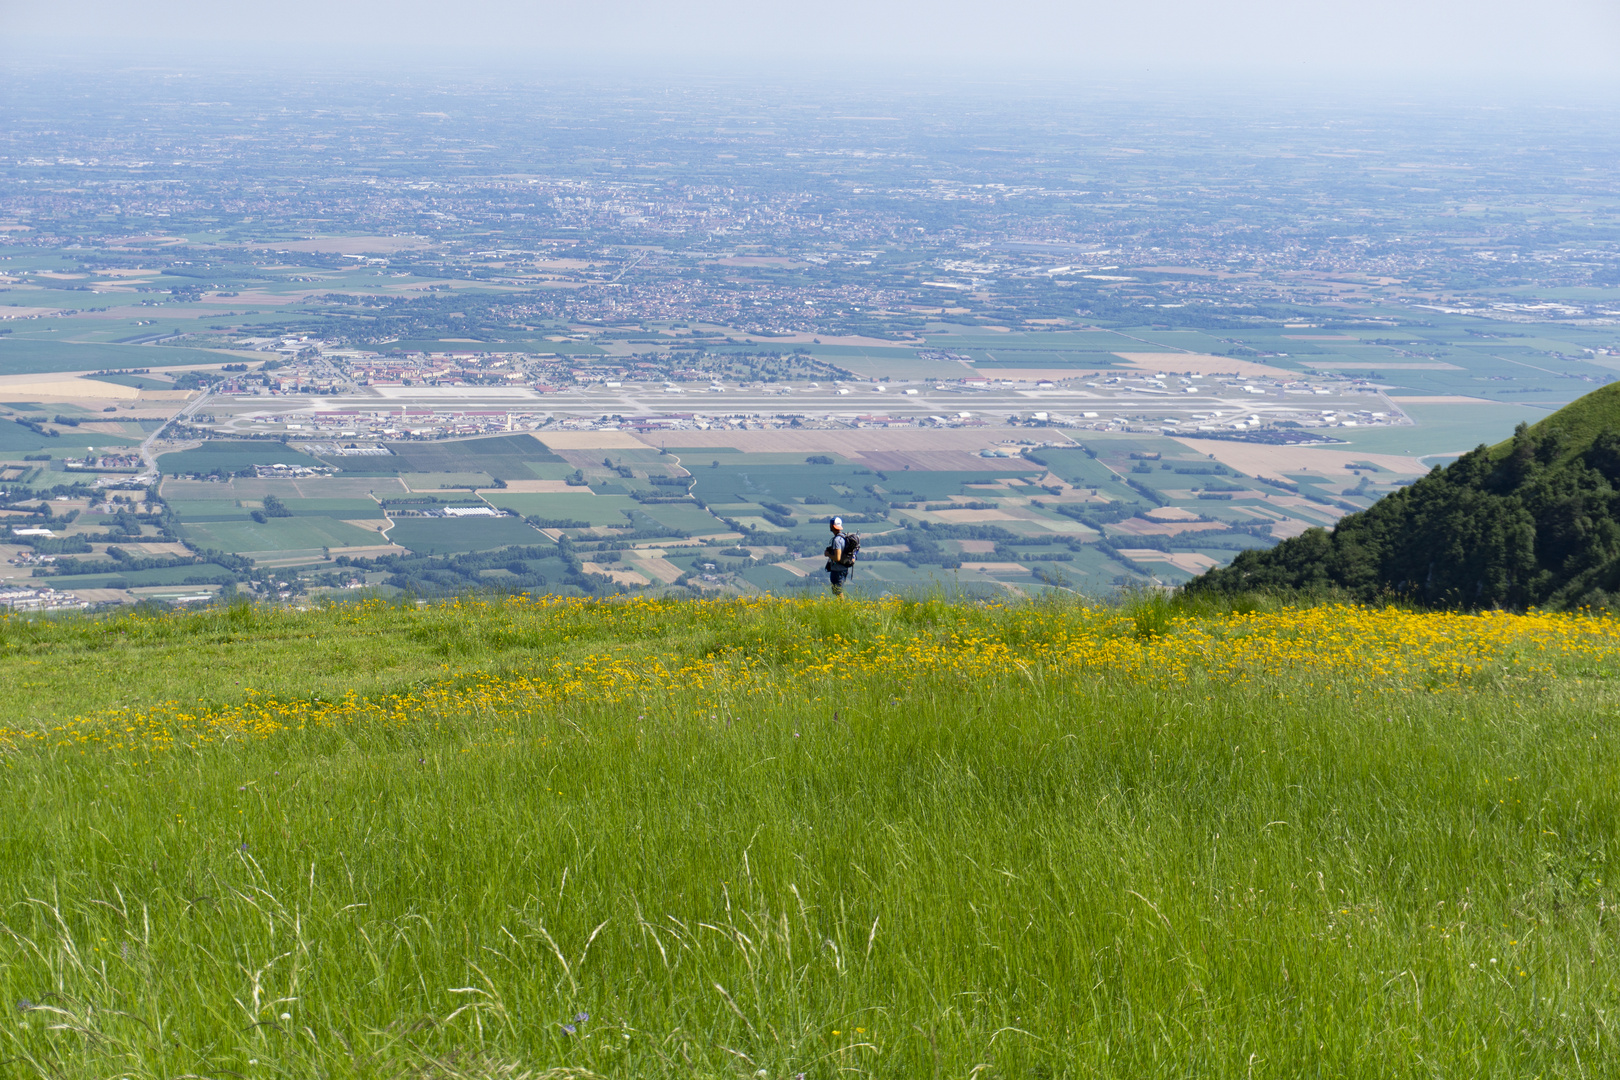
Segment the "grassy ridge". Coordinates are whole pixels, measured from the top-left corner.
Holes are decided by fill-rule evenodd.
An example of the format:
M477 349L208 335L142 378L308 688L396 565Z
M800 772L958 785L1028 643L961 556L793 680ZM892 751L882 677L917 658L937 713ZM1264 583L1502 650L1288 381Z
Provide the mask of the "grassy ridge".
M631 601L208 613L0 624L0 669L15 692L6 703L0 1000L32 1005L0 1022L0 1054L43 1075L490 1076L568 1068L607 1075L1180 1076L1599 1075L1614 1051L1613 887L1618 780L1611 680L1620 630L1606 620L1327 609L1187 613L1159 604L1126 611L924 603Z
M1559 451L1555 459L1561 465L1589 446L1606 431L1613 430L1620 415L1620 386L1611 385L1598 388L1559 409L1530 427L1530 431L1540 441L1556 437L1559 443ZM1515 449L1516 440L1510 437L1489 448L1490 457L1498 462L1508 459Z

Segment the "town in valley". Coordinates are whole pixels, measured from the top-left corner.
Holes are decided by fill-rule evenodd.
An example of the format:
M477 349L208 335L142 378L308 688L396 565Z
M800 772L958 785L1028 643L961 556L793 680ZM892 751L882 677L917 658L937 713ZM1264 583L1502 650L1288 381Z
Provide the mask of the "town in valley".
M323 76L315 96L285 82L141 68L90 75L71 112L24 70L4 75L12 122L0 142L0 605L33 612L129 603L493 592L748 594L822 588L826 521L837 514L864 539L855 585L869 595L944 587L986 597L1176 585L1251 549L1322 527L1614 379L1620 367L1620 206L1612 109L1408 108L1371 95L1359 107L1231 95L1012 91L969 110L947 90L771 86L717 78L670 87L610 88L586 80L389 82L373 76Z

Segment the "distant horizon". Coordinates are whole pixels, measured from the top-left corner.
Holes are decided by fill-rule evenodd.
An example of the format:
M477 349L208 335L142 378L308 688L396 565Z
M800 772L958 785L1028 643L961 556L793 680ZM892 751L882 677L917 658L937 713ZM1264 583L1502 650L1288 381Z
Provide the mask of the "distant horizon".
M1458 81L1537 86L1609 85L1620 79L1612 60L1620 51L1620 7L1604 0L1545 0L1532 14L1505 0L1368 0L1352 7L1273 0L1166 0L1149 11L1100 4L1017 0L990 8L954 0L824 4L815 9L711 0L675 7L638 0L616 0L587 7L501 0L467 0L450 16L425 0L241 3L226 8L193 0L161 0L135 8L99 0L68 0L45 8L2 0L0 28L15 52L10 69L127 57L131 63L273 66L281 69L414 67L438 72L481 69L646 71L701 74L716 69L791 77L853 71L909 78L1095 79L1128 77L1179 82L1182 78L1353 85L1370 80L1417 86Z
M1265 98L1298 93L1285 104L1297 107L1419 104L1489 109L1528 105L1619 111L1620 69L1517 72L1510 77L1479 71L1352 70L1335 68L1309 70L1179 66L1168 72L1126 64L1083 69L988 59L943 70L933 61L877 66L860 57L837 57L786 67L777 58L639 57L579 50L539 67L521 50L493 54L404 48L361 55L340 46L313 47L290 56L278 45L236 46L227 51L209 42L143 43L138 56L126 45L31 34L27 57L10 60L0 75L0 87L87 70L110 79L146 75L185 78L243 77L264 84L299 78L367 80L408 86L436 80L475 85L499 81L511 86L596 85L630 88L650 84L721 86L737 83L815 92L834 88L858 97L863 91L905 90L949 97L983 95L987 98L1085 94L1138 96L1171 100L1188 96Z

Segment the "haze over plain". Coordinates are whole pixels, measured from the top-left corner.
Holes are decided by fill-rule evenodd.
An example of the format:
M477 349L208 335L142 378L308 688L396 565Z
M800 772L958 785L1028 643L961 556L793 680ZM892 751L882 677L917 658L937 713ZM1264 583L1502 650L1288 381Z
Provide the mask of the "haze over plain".
M1165 587L1433 492L1429 465L1580 401L1620 399L1620 117L1615 0L1541 3L846 3L28 3L0 0L0 608L0 1003L0 1060L48 1077L782 1078L884 1076L1288 1078L1599 1077L1615 1047L1620 852L1619 625L1611 616L1171 599ZM1590 444L1614 487L1512 458L1614 569L1559 596L1620 598L1620 439ZM829 515L864 535L851 598L822 600ZM1468 573L1536 577L1447 537L1423 546ZM1513 508L1464 492L1478 536L1523 539Z
M856 63L922 71L937 63L1074 75L1097 72L1170 74L1221 70L1252 76L1446 77L1613 79L1613 57L1620 48L1620 7L1605 0L1545 0L1532 6L1507 0L1366 0L1356 3L1285 0L1173 0L1149 5L1028 0L987 5L960 0L803 4L710 0L680 4L625 0L588 4L483 0L448 7L425 0L320 2L316 0L222 4L183 0L131 5L102 0L74 0L46 5L9 0L0 7L4 36L32 51L124 50L149 56L227 49L240 61L258 50L274 50L277 62L294 65L314 57L364 63L398 55L477 66L525 60L544 66L653 60L670 66L749 65L792 59L812 64Z
M1505 4L1001 4L464 4L70 3L0 6L11 56L0 76L0 314L0 460L19 493L84 500L66 540L96 557L53 564L12 531L1 576L44 578L84 602L207 597L204 587L274 594L396 580L417 589L455 555L457 583L557 590L808 587L828 512L865 517L873 588L906 588L964 566L984 588L1106 590L1134 580L1169 583L1360 508L1479 441L1493 441L1615 377L1614 137L1610 6L1565 0L1526 14ZM157 475L138 568L96 560L129 544L101 531L101 513ZM17 527L61 528L36 512Z

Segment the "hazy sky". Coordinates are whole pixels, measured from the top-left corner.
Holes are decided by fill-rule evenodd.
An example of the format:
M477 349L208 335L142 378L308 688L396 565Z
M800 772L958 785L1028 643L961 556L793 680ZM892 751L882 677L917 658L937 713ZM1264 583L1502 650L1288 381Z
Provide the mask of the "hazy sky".
M448 60L545 63L593 58L659 59L690 67L723 62L887 63L910 69L941 63L1075 73L1134 71L1160 73L1210 68L1269 74L1370 73L1502 75L1509 78L1613 75L1620 54L1620 0L933 0L824 0L790 3L777 0L126 0L0 0L0 28L6 56L117 48L166 54L200 47L222 53L272 46L293 57L311 48L367 61L427 54Z

